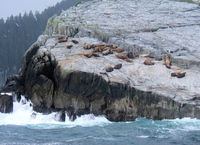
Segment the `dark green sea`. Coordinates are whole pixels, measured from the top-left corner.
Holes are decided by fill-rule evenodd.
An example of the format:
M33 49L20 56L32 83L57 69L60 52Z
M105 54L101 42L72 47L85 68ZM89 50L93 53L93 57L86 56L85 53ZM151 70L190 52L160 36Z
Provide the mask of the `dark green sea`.
M104 116L100 116L96 117L91 114L82 116L73 122L69 121L67 117L65 122L61 122L57 121L57 114L53 113L49 115L44 115L37 113L33 117L32 113L33 113L32 109L29 105L29 103L22 105L22 103L14 103L14 112L11 114L0 114L0 144L11 145L36 145L40 144L49 145L130 145L146 145L144 144L153 145L200 145L200 120L188 118L180 119L169 120L155 121L144 118L139 118L132 122L111 122L107 120Z

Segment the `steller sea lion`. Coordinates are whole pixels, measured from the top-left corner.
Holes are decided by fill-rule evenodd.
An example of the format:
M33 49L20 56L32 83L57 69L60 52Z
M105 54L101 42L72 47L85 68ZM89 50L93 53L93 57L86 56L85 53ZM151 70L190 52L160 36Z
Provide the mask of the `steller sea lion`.
M116 48L112 50L119 53L121 52L123 52L126 51L122 48Z
M111 49L112 48L107 47L104 49L106 50L102 51L103 56L104 55L112 54L113 53ZM107 51L106 49L107 48Z
M93 55L93 53L83 52L85 53L80 53L80 55L83 55L89 58L91 58Z
M59 43L63 42L67 42L68 40L68 36L64 37L59 37L58 40Z
M105 46L96 46L95 48L94 46L93 52L101 52L107 50L107 47Z
M71 41L75 44L76 44L80 43L76 40L73 40Z
M180 75L180 71L177 70L173 73L171 73L172 78L173 77L178 77L176 76Z
M140 55L132 52L130 52L127 54L128 58L132 58L133 59L139 56Z
M171 73L171 76L174 77L181 78L185 77L186 72L180 73L181 72L177 70L173 73Z
M92 56L96 57L100 57L99 54L96 53L92 53Z
M87 50L87 49L91 49L92 48L91 45L85 45L83 48Z
M116 64L114 67L114 69L120 69L122 66L121 62L120 64Z
M128 59L128 56L124 55L115 54L117 55L114 55L118 58L123 59Z
M113 67L111 66L107 66L106 68L106 72L112 72L113 71Z
M145 65L154 65L154 64L150 59L146 59L144 62Z
M164 55L164 59L166 67L170 69L171 67L171 59L168 55Z
M129 59L124 59L124 61L131 62L133 62L133 60Z
M143 54L139 56L143 57L149 57L151 55L149 54Z
M74 46L72 45L67 45L66 47L69 49L70 49Z
M181 78L185 77L186 72L182 72L184 73L180 73L177 77L177 78Z

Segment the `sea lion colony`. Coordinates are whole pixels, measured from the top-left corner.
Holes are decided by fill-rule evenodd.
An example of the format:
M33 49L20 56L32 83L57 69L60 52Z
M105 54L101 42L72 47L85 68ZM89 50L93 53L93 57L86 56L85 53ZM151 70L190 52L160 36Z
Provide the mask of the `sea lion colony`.
M85 45L84 44L83 49L88 50L92 49L92 52L84 52L79 54L82 55L88 58L95 57L100 57L100 53L103 55L107 55L115 53L113 52L118 53L114 55L116 56L116 57L130 63L134 61L131 59L133 59L141 57L145 57L148 58L144 62L145 65L152 65L156 64L150 59L149 58L154 58L151 54L138 54L131 52L126 53L128 54L118 54L125 51L123 48L119 48L117 45L111 44L94 44L90 45ZM172 61L169 55L164 55L164 64L165 64L166 68L171 69L171 65ZM115 69L121 69L122 65L121 63L119 64L114 65L116 66L108 66L105 68L106 72L111 72ZM171 73L171 76L174 77L181 78L185 77L186 73L186 72L181 73L180 71L176 70L175 72ZM68 36L65 37L61 36L59 37L58 38L58 43L67 42L69 38L68 39ZM74 44L78 44L79 42L76 40L71 40ZM72 45L67 45L66 48L70 49L74 46ZM156 62L157 61L159 61L163 60L162 58L155 58Z

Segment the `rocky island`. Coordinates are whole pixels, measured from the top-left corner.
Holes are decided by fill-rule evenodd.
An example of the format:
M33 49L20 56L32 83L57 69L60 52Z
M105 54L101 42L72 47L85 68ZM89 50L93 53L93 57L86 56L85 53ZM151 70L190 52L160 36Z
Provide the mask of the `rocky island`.
M200 119L200 48L200 32L200 8L198 4L167 0L126 0L122 1L118 0L95 0L81 4L76 7L72 7L58 16L54 16L48 20L47 26L43 35L39 36L38 40L30 47L24 55L21 68L19 74L10 76L7 80L2 92L15 92L18 96L23 95L32 102L34 111L45 113L50 113L56 111L61 111L61 118L62 122L66 113L73 120L78 116L91 113L95 115L105 115L109 121L132 121L139 117L144 117L157 120L190 117Z

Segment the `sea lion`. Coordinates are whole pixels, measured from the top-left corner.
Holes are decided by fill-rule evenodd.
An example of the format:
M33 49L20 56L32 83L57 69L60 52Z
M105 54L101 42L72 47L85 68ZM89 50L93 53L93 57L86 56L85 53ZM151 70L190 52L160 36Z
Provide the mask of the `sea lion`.
M139 56L140 55L132 52L130 52L127 54L128 58L132 58L133 59Z
M117 55L114 55L118 58L123 59L128 59L128 56L124 55L115 54Z
M184 73L180 73L177 77L177 78L181 78L185 77L186 72L182 72Z
M76 44L80 43L76 40L73 40L71 41L75 44Z
M100 57L99 54L96 53L92 53L92 56L96 57Z
M91 58L93 55L93 53L83 52L85 53L80 53L80 55L83 55L89 58Z
M113 53L111 49L112 48L106 47L104 51L102 51L102 54L105 55L112 54ZM106 48L107 48L107 49L106 50Z
M120 62L118 65L117 63L114 67L114 69L119 69L123 66L122 65Z
M146 59L144 62L145 65L154 65L154 64L150 59Z
M105 46L96 46L95 48L94 46L93 52L101 52L107 50L106 48L108 47Z
M69 49L70 49L74 46L72 45L67 45L66 47Z
M116 48L112 50L119 53L121 52L123 52L126 51L122 48Z
M166 55L164 55L164 59L166 67L170 69L171 67L171 60L170 56Z
M117 45L109 44L105 44L106 47L109 47L115 49L113 48L117 48Z
M124 61L131 62L133 62L133 60L129 59L124 59Z
M68 40L68 36L64 37L59 37L58 40L59 43L63 42L67 42Z
M106 68L106 72L112 72L113 71L113 67L111 66L107 66Z
M145 57L149 57L151 55L149 54L143 54L138 56Z
M186 72L180 73L180 71L176 70L178 71L176 71L173 73L171 73L171 76L174 77L181 78L185 77Z
M85 45L83 48L87 50L87 49L91 49L92 48L91 45Z
M176 76L180 75L180 71L177 70L173 73L171 73L172 78L173 77L178 77Z

